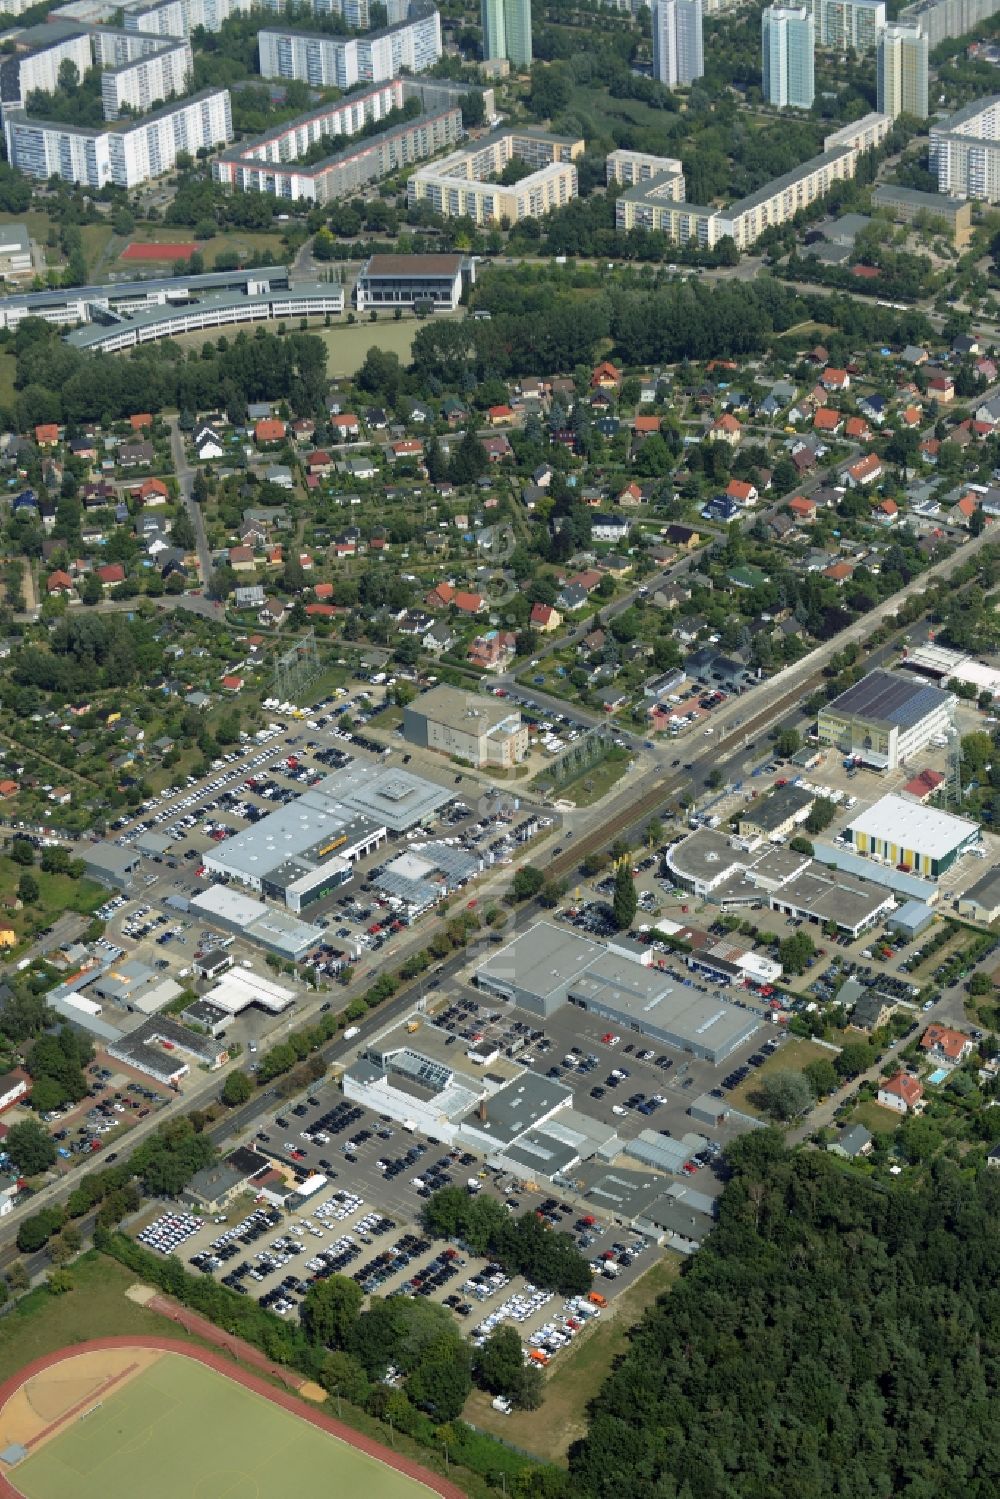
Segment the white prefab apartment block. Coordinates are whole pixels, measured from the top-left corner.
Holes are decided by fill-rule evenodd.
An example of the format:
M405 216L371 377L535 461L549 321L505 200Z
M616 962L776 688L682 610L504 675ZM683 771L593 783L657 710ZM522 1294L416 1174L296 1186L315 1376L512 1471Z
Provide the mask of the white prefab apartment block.
M261 75L266 78L305 82L316 88L334 87L347 89L364 82L383 82L399 76L401 72L419 73L433 66L442 56L440 17L436 10L429 10L400 23L360 37L340 37L285 28L264 28L258 34Z
M932 125L930 133L930 168L938 173L938 191L942 195L994 203L1000 202L1000 94L974 101L941 123Z
M877 54L877 91L879 111L894 119L903 113L924 120L928 115L928 41L918 24L895 23L884 28L879 35Z
M14 50L0 59L0 99L4 112L24 107L31 93L37 91L53 93L58 90L59 69L65 61L73 63L81 79L91 66L91 46L85 28L64 22L52 22L23 30L10 40Z
M194 66L190 43L186 38L170 39L148 38L120 31L122 44L118 51L126 53L122 60L106 64L101 80L103 109L106 120L117 120L126 108L140 114L148 113L154 106L184 95L189 86ZM130 57L129 43L133 44L134 52Z
M876 46L879 30L886 25L886 0L815 0L814 13L816 44L840 51L853 50L860 53L872 51Z
M4 126L9 162L27 175L43 180L55 174L62 180L99 189L110 183L129 189L173 169L182 150L193 156L203 147L211 151L233 139L229 90L208 89L185 100L169 104L139 120L122 122L101 130L30 119L23 111L5 112Z
M899 20L918 23L928 39L929 47L933 50L945 39L969 35L977 31L1000 10L1000 0L918 0L900 12Z
M392 110L401 107L406 97L406 85L398 79L311 112L222 153L213 163L214 179L238 190L262 192L290 199L306 198L324 204L405 167L409 167L456 143L462 134L461 110L454 106L418 116L309 166L299 165L300 158L315 144L330 137L358 135L368 123L384 119Z
M503 129L412 174L408 184L408 202L410 206L426 200L438 212L448 217L468 216L480 224L507 219L510 223L537 217L574 199L579 191L575 159L584 152L584 141L522 127ZM521 160L536 169L512 187L504 187L494 180L513 159Z
M656 0L652 7L653 49L653 74L656 79L669 88L688 85L704 75L703 27L702 0Z
M843 146L849 146L859 152L878 148L887 139L892 127L892 121L885 113L872 112L840 128L824 138L824 151L830 151Z
M812 107L815 92L814 73L815 29L812 10L805 6L773 4L762 12L762 90L766 100L774 106L807 109Z
M683 169L681 160L622 148L613 151L606 157L606 181L609 186L613 183L626 186L634 186L649 181L662 174L682 177L681 198L683 197Z

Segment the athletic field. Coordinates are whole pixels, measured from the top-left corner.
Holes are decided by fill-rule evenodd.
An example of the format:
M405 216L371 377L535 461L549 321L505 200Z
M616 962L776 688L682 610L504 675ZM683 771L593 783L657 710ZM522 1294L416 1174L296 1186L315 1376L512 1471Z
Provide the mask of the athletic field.
M62 1413L31 1443L28 1456L6 1472L7 1482L26 1499L191 1499L306 1499L335 1492L367 1499L418 1499L428 1488L193 1358L166 1352L124 1366L95 1392L71 1403L72 1349L64 1362L49 1371L46 1386L53 1406L62 1406ZM52 1385L60 1373L67 1384L63 1398Z

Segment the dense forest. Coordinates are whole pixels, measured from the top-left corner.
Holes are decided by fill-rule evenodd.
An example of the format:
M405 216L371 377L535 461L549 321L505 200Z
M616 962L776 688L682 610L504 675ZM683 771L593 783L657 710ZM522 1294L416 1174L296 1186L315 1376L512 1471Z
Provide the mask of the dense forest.
M728 1152L735 1173L724 1194L718 1226L676 1287L652 1309L633 1335L630 1351L603 1388L594 1406L588 1435L573 1454L571 1471L583 1494L608 1499L940 1499L992 1499L1000 1489L1000 1459L994 1429L1000 1331L999 1173L967 1173L942 1158L921 1183L888 1187L857 1176L819 1152L789 1154L773 1131L743 1138Z

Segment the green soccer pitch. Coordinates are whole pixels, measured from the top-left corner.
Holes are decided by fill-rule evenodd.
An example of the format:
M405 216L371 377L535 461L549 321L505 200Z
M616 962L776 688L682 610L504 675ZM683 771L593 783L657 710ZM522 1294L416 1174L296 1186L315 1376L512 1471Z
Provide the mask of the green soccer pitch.
M365 1499L417 1499L431 1490L217 1372L181 1355L165 1354L82 1417L75 1418L9 1473L9 1481L28 1499L201 1499L305 1499L336 1493L363 1495Z

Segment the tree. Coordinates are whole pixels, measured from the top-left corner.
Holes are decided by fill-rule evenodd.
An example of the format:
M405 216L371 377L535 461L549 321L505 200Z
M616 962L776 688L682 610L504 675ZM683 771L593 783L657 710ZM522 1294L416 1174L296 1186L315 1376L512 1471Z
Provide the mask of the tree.
M21 1173L27 1176L36 1175L50 1166L56 1161L56 1148L48 1133L36 1120L28 1119L11 1127L6 1137L5 1146L13 1161Z
M530 865L526 865L516 871L511 884L511 893L514 899L518 901L530 899L538 894L546 882L544 872Z
M991 994L993 989L993 981L986 972L978 971L971 976L967 986L970 996L982 997Z
M825 796L821 796L816 799L805 820L804 826L809 833L815 836L824 830L832 820L835 814L835 805L831 799Z
M38 901L40 888L36 879L31 874L25 873L19 880L17 892L19 898L26 905L31 905Z
M520 1337L513 1325L501 1324L492 1331L475 1356L474 1372L476 1380L480 1387L495 1395L506 1395L518 1384L523 1366L523 1355Z
M797 752L801 746L801 738L798 730L791 728L782 728L777 734L775 740L775 753L783 758L789 758Z
M835 1059L833 1064L839 1076L844 1079L851 1079L868 1070L875 1062L875 1051L870 1045L860 1042L849 1042L841 1050Z
M30 841L25 839L15 838L10 846L10 857L17 864L27 867L32 866L34 862L34 848Z
M710 790L717 790L722 786L724 777L721 771L718 767L713 767L707 776L705 781L706 787Z
M779 959L785 972L792 975L802 974L815 955L815 945L808 933L800 930L779 943Z
M364 1297L360 1287L352 1280L345 1276L334 1274L311 1285L302 1303L300 1314L303 1328L312 1344L342 1351L348 1344L358 1319Z
M15 1260L9 1267L7 1273L8 1282L13 1290L24 1290L28 1288L30 1281L26 1268L21 1260Z
M786 1121L799 1117L810 1107L813 1101L813 1092L809 1081L803 1073L787 1070L782 1070L762 1076L757 1092L757 1099L766 1114L775 1120Z
M427 1410L438 1424L460 1417L471 1388L471 1349L457 1335L442 1338L426 1351L407 1380L406 1392L411 1401L420 1408Z
M224 1083L221 1095L222 1102L228 1107L235 1107L244 1103L253 1095L253 1086L246 1073L237 1070L229 1074Z
M804 1067L804 1073L817 1097L823 1097L835 1091L839 1085L838 1075L831 1061L826 1058L818 1058Z
M619 931L629 930L635 918L638 907L638 903L631 863L631 858L620 860L616 868L612 907L615 924Z

